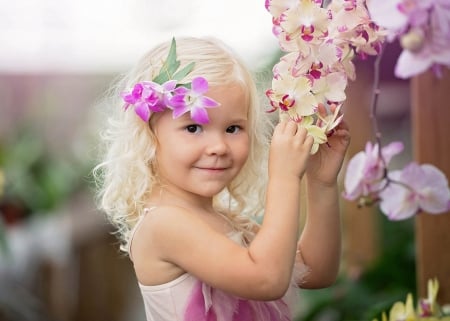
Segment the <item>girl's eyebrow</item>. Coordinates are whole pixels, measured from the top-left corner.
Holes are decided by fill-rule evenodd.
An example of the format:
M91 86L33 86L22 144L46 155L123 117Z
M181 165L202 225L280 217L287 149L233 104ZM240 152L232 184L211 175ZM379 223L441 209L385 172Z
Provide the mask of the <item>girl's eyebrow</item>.
M231 122L237 122L235 123L247 122L248 120L248 118L246 117L241 117L239 118L235 118L231 119L230 123Z

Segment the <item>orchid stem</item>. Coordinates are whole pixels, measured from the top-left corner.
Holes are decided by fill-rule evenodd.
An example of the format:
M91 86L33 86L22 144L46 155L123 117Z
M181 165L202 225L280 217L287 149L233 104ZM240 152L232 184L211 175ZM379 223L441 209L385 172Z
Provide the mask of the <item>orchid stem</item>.
M406 184L389 178L388 173L387 164L385 159L382 154L381 140L382 136L378 125L377 116L378 99L380 94L380 66L385 47L387 45L383 44L381 47L380 51L375 60L374 65L373 89L372 94L372 98L370 108L370 115L372 122L373 130L375 138L376 143L378 146L378 156L382 163L384 169L383 178L386 179L386 184L378 191L378 193L385 189L391 183L397 184L402 186L412 191L412 188Z
M373 130L376 142L378 145L378 150L379 156L383 163L383 166L387 164L382 156L381 149L381 132L380 132L377 120L377 114L378 100L380 92L380 66L384 50L384 43L376 57L374 64L373 88L372 94L372 98L370 108L370 115L372 122Z

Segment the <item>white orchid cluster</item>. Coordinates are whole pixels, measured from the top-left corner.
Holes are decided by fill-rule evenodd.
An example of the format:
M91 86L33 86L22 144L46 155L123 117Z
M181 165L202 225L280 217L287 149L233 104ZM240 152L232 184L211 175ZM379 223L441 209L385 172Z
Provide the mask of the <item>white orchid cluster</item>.
M321 1L313 0L266 0L265 6L273 18L273 33L277 37L281 49L286 53L273 68L273 76L272 87L266 92L274 111L278 110L281 117L288 117L297 122L308 130L309 134L314 137L314 145L312 153L316 152L320 144L327 142L327 137L340 122L342 117L340 110L342 103L346 100L345 90L349 79L355 80L355 68L352 61L356 55L363 58L369 55L377 55L385 38L385 32L380 30L371 20L363 0L335 0L325 7Z
M273 33L277 37L281 49L286 53L274 67L272 86L266 93L273 107L271 111L279 111L281 117L288 117L307 129L314 138L313 154L317 151L320 144L326 143L329 137L342 118L341 107L346 98L345 91L348 80L356 79L353 59L358 56L362 58L381 53L384 41L399 39L404 49L395 71L397 76L404 78L431 69L439 76L442 66L450 66L450 3L446 0L389 0L382 1L366 0L331 0L325 5L323 0L266 0L266 8L273 16ZM413 216L422 210L434 214L450 211L450 191L446 176L433 165L410 163L404 169L390 172L387 168L391 158L403 149L402 142L394 142L384 147L380 146L380 134L376 133L377 143L368 142L365 149L354 156L348 164L345 180L345 190L344 197L350 200L358 200L360 205L367 206L379 203L381 211L391 220L402 220ZM376 99L373 99L372 113L376 121ZM378 79L374 79L374 87L378 88ZM411 39L415 34L423 37ZM374 92L374 98L379 94Z

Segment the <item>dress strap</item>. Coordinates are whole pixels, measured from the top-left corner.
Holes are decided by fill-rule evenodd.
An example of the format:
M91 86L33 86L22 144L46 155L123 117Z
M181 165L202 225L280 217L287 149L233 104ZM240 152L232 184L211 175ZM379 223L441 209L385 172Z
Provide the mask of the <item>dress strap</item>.
M130 233L130 237L128 241L127 248L128 254L130 258L131 261L133 261L132 254L131 250L132 242L136 233L136 232L140 226L143 220L149 212L157 208L158 207L154 206L149 208L144 208L143 212L139 217L136 223L132 229Z

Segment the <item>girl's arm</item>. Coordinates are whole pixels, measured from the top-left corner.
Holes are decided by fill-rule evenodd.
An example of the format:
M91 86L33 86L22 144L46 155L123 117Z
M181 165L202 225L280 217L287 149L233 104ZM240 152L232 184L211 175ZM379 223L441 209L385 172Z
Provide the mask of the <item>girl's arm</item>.
M329 138L329 145L320 146L318 153L311 158L306 174L307 215L305 225L298 246L298 261L308 266L309 272L303 280L299 280L299 285L304 288L320 288L330 286L335 280L338 273L341 254L341 223L337 179L350 139L347 125L343 122L336 130L333 136Z
M271 146L269 161L269 178L267 192L267 196L264 219L259 231L249 248L249 254L252 260L262 266L270 283L268 283L268 290L274 293L284 294L291 280L293 266L295 262L299 229L300 197L301 178L306 169L309 156L313 141L311 137L306 137L306 131L302 128L298 130L296 122L288 121L279 124L275 130ZM302 138L297 140L296 135ZM296 133L294 136L290 133Z

